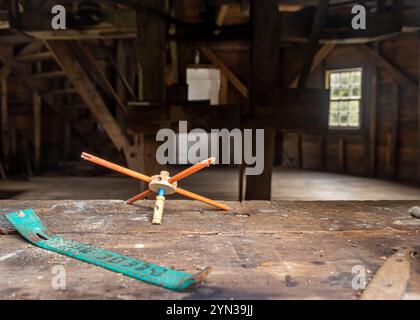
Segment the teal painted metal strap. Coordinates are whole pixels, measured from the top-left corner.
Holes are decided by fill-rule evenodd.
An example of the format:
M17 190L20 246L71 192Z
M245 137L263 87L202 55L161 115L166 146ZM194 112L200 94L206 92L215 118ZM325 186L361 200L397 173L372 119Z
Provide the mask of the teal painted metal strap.
M130 277L169 289L177 291L181 291L203 280L209 272L210 267L197 274L193 275L160 266L143 261L133 259L115 252L97 248L91 245L76 242L64 239L57 235L51 235L37 215L31 208L17 212L7 213L5 217L20 234L31 243L39 247L105 268L115 272L121 273Z

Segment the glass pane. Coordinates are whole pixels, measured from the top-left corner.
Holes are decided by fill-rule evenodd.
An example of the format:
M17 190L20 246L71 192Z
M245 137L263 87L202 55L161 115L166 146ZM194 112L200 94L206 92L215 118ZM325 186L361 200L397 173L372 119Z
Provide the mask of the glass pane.
M360 87L352 87L351 91L351 95L356 98L359 98L360 96Z
M338 102L334 101L333 100L330 104L330 112L337 112L338 110Z
M330 76L330 86L333 87L339 87L340 85L340 73L331 73Z
M340 125L343 126L347 126L348 120L349 118L348 113L341 113L340 116Z
M350 113L349 118L349 125L351 126L358 127L359 125L359 114L357 113Z
M343 98L348 98L350 95L350 88L348 87L341 87L340 90L340 97Z
M332 126L338 126L339 124L339 113L331 113L330 116L330 121L329 125Z
M339 108L340 112L344 112L347 113L348 111L348 102L346 101L340 101L339 103L340 107Z
M349 102L349 111L353 113L358 113L359 111L359 103L361 102L357 101L354 101L354 100Z
M350 73L348 72L342 72L341 75L341 86L348 86L350 83Z
M336 87L338 88L332 88L331 91L331 98L334 99L339 99L340 97L340 88Z
M352 84L356 86L360 86L361 84L361 71L355 71L353 72L352 72L351 76L352 80Z

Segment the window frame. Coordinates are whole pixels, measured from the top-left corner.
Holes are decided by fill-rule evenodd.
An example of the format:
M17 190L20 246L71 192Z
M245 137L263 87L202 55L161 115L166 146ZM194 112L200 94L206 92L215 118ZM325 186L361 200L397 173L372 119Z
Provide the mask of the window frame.
M334 73L360 71L361 75L360 76L360 99L348 99L349 100L359 100L359 126L330 126L329 120L330 114L331 94L330 95L328 101L328 130L336 132L340 131L349 132L359 132L363 130L363 126L364 110L363 106L365 101L364 98L364 93L365 89L364 84L365 70L364 66L356 66L358 67L338 68L332 68L325 70L325 86L327 90L331 90L330 81L330 77L332 73ZM343 101L347 99L342 99L343 100L335 100L338 101Z

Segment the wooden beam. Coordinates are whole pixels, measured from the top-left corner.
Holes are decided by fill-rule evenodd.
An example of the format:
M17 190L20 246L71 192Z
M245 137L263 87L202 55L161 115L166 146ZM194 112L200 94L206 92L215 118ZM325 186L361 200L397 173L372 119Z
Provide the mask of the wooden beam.
M126 60L125 58L126 54L125 50L126 50L123 39L117 40L117 59L115 59L103 40L101 38L99 41L106 54L107 58L114 68L115 72L118 77L117 82L117 94L119 91L118 86L124 86L126 90L127 90L129 94L131 99L135 100L136 98L135 94L126 77L124 72L126 64ZM124 100L121 94L118 95Z
M301 133L297 131L296 136L296 141L297 155L296 164L299 169L303 168L303 138Z
M41 96L42 100L56 112L64 122L68 122L69 120L67 115L63 112L62 108L55 103L55 100L51 94L51 90L47 95L44 90L46 89L42 83L38 81L34 81L31 76L28 66L24 63L15 59L11 59L7 53L7 49L0 45L0 59L5 65L2 70L6 68L9 70L13 70L16 75L24 82L26 86L30 88L32 92L36 92ZM12 127L10 131L11 143L11 153L15 155L17 146L16 141L16 133L14 128ZM86 139L83 134L76 126L71 126L77 134L80 140L89 145L90 141Z
M397 163L398 159L397 158L398 136L399 126L398 127L399 117L399 102L400 98L399 89L399 85L393 83L391 93L391 126L390 131L388 135L388 143L387 162L386 160L387 168L387 177L394 180L396 173Z
M252 1L250 13L251 14L252 36L250 78L250 91L249 98L251 109L251 114L255 114L256 110L262 110L270 106L274 106L280 109L278 95L273 93L278 92L280 87L280 75L282 71L280 66L279 51L278 30L279 18L277 6L277 0L268 0L264 1ZM245 200L271 200L271 182L275 151L275 141L276 131L273 126L266 126L264 130L264 170L262 174L257 176L246 176ZM257 126L261 128L260 123Z
M222 26L226 17L227 13L229 9L229 4L223 4L221 5L220 5L218 13L216 19L216 25L218 26ZM214 34L218 35L220 34L220 30L216 30Z
M338 143L338 158L339 168L339 172L343 173L346 172L346 142L344 138L339 138Z
M368 85L369 97L368 107L369 113L368 144L369 152L368 150L369 158L369 171L370 175L375 176L377 167L377 103L378 81L378 72L377 67L373 62L370 66L371 70L370 71L371 76L370 76Z
M68 78L83 100L95 117L117 149L117 150L121 150L129 145L129 142L125 134L112 115L106 105L102 97L95 87L78 61L77 57L72 50L66 41L59 40L45 41L47 46L54 56L56 61L66 73Z
M92 52L91 52L90 48L80 42L74 47L76 48L83 57L87 63L90 67L90 71L97 77L99 83L102 87L106 94L112 98L123 113L127 113L127 109L125 105L109 81L102 69L99 65L96 58L94 57Z
M419 185L420 183L420 87L419 85L417 92L417 147L418 150L417 155L417 168L418 166L417 179ZM418 64L420 67L420 31L417 35L417 39L418 57ZM418 80L420 84L420 68L419 66L418 75Z
M336 44L334 43L327 43L329 44L324 44L317 53L314 58L312 64L308 77L319 65L332 51L336 46ZM289 85L290 88L296 88L298 85L300 77L298 74Z
M299 81L298 86L300 88L305 88L310 72L316 52L321 33L321 30L325 23L328 15L329 0L320 0L314 18L310 35L309 42L305 50L303 60Z
M41 110L42 103L41 96L35 92L33 94L33 123L34 145L34 160L35 168L36 172L39 172L41 161L41 136L42 108Z
M213 51L206 47L200 47L201 51L204 55L214 66L218 68L221 72L234 87L246 98L248 97L248 89L242 82L231 70Z
M165 81L166 63L166 22L158 17L138 8L137 15L138 38L136 42L136 50L138 61L141 65L140 100L159 103L166 101L166 85ZM165 5L165 0L141 0L141 5L149 7L158 12L164 13Z
M228 104L228 81L224 74L221 74L220 78L220 82L219 99L219 104Z
M359 50L372 58L374 63L379 67L384 68L389 72L390 72L393 77L404 86L406 86L412 89L417 91L418 83L412 79L392 63L386 59L378 52L371 48L367 45L358 45L357 47Z
M10 140L9 131L8 106L7 83L7 79L6 77L0 80L1 107L1 134L2 150L4 163L6 170L9 162L10 152L10 147L9 138Z

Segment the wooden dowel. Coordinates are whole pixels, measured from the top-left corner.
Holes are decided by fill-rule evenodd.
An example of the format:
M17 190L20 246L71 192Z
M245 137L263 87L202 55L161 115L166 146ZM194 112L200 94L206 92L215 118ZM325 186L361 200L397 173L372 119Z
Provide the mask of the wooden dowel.
M124 167L118 165L100 158L94 156L87 153L83 152L81 156L82 159L110 169L127 175L132 177L143 181L147 183L151 181L150 177Z
M143 199L153 194L153 191L149 189L145 191L127 200L127 203L130 204L134 203L135 202Z
M208 204L226 211L228 211L231 209L230 208L218 202L207 198L196 194L186 190L185 189L177 188L175 192L186 197Z

